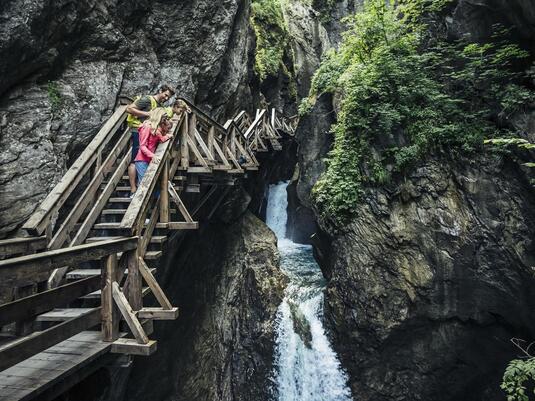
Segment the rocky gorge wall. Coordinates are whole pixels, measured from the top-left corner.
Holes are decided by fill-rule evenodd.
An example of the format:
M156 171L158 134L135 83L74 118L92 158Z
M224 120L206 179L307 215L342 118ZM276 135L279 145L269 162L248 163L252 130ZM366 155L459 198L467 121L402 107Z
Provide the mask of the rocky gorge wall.
M506 364L518 354L509 339L517 337L531 341L535 336L533 293L534 284L535 246L533 242L535 193L525 170L507 157L486 154L471 160L434 155L409 174L384 187L367 189L355 217L345 226L320 218L309 191L326 167L323 161L330 147L329 127L336 118L335 100L324 95L316 104L312 114L301 119L297 134L299 175L290 192L294 197L293 219L307 236L311 234L317 257L329 282L325 297L325 314L334 345L348 374L354 397L361 400L503 400L505 396L499 386ZM532 49L535 5L530 1L460 0L453 2L445 19L436 28L451 38L468 37L475 40L489 40L496 22L513 29L513 36L524 48ZM516 126L519 134L534 139L533 114L529 112L517 117ZM310 221L318 221L320 228L310 225Z

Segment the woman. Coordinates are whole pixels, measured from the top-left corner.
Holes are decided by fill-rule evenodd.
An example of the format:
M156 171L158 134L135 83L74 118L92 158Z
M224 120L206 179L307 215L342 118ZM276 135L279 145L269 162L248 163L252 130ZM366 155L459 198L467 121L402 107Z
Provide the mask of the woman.
M137 175L137 185L139 186L151 161L159 164L160 161L154 154L159 143L164 142L174 137L173 135L167 133L172 125L168 120L168 115L166 109L159 107L150 112L150 116L139 129L140 148L135 159L135 163Z

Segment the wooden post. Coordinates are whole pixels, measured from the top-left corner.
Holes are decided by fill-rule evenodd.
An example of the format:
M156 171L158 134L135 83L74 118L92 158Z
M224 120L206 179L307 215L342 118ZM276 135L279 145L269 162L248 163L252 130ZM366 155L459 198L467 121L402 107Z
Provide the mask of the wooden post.
M195 140L196 120L196 115L197 114L193 113L189 115L188 137L188 141L190 141L190 143L194 145L196 140ZM195 164L198 160L199 162L198 157L194 156L196 160L194 160Z
M180 139L180 144L181 166L182 168L187 170L189 163L189 158L188 135L188 126L189 118L190 117L186 116L181 126Z
M165 165L162 172L160 176L160 223L168 223L170 218L169 211L169 196L168 192L169 172L169 160L165 160Z
M139 269L138 263L139 263L138 249L136 249L128 252L128 280L129 284L128 291L128 299L129 303L134 311L142 309L142 278L140 274Z
M101 297L102 331L102 335L103 341L110 342L114 341L118 338L119 326L119 319L118 310L113 299L113 284L116 280L117 270L117 257L115 253L109 255L101 260L102 265L101 269L102 273Z
M214 126L210 126L209 130L208 131L208 135L207 139L208 143L207 142L208 149L213 160L214 158L215 160L214 147L214 142L215 130Z

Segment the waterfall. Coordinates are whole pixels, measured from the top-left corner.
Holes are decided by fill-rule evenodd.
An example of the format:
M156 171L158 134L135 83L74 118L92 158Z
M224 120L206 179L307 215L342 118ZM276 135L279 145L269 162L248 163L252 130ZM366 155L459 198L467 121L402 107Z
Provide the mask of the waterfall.
M274 231L278 238L278 246L281 256L281 268L290 280L283 301L279 307L277 317L274 382L274 392L278 401L352 401L351 392L347 385L347 376L329 342L323 326L323 293L326 283L319 268L312 255L312 247L308 245L296 244L286 237L287 211L287 181L270 186L267 211L267 224Z

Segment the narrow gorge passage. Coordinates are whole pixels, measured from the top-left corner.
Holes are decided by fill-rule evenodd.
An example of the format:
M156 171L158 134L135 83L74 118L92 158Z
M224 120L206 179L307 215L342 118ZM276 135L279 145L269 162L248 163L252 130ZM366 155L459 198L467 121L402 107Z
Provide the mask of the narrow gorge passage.
M347 376L329 342L323 326L323 294L326 284L319 267L313 257L311 245L296 244L286 237L287 215L287 190L288 182L281 182L270 186L267 210L267 224L275 233L278 239L278 246L281 256L281 268L289 280L283 301L279 307L277 315L274 382L274 394L277 401L351 401L351 393L347 383Z

